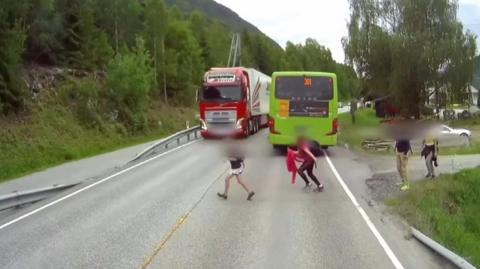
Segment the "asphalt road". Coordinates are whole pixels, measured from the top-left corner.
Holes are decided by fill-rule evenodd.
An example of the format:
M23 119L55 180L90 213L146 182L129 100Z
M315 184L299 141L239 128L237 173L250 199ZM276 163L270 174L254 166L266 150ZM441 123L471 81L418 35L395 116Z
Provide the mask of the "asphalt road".
M324 157L319 158L317 172L325 187L323 194L304 190L301 181L292 187L284 166L284 157L275 155L266 141L266 134L262 133L242 142L249 153L244 177L253 187L257 194L251 202L246 201L246 194L234 181L228 201L218 200L215 192L223 190L223 179L227 166L218 150L216 141L201 141L182 147L131 170L82 191L83 185L69 192L78 192L67 198L49 206L57 197L16 213L0 223L0 268L359 268L395 268L390 258L395 255L405 268L448 268L442 261L418 244L404 239L403 234L397 227L387 227L378 212L371 208L364 209L380 236L392 250L390 257L359 211L368 206L364 198L365 165L355 161L348 151L339 148L328 151L331 161L359 201L358 206L354 205ZM7 226L1 225L43 206L42 210Z

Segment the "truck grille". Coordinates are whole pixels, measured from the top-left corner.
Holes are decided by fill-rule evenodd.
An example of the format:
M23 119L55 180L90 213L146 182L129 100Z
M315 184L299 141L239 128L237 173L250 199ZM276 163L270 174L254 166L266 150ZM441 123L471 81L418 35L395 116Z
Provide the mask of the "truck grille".
M237 119L237 112L235 111L207 111L205 117L206 115L206 122L215 124L222 123L235 123Z
M233 110L231 111L206 111L205 114L205 119L207 126L207 128L211 131L221 131L219 132L232 130L235 126L237 119L237 112Z

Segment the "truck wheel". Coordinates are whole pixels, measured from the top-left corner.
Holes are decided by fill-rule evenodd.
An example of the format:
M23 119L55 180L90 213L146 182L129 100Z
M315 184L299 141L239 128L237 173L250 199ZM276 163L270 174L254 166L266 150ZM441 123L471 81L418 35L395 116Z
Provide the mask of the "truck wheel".
M254 133L257 133L259 130L258 121L256 118L254 121Z
M252 120L249 120L248 125L248 135L252 135L254 133L253 130L253 125Z
M249 131L247 126L247 130L244 130L243 133L243 137L241 138L248 138L249 136Z

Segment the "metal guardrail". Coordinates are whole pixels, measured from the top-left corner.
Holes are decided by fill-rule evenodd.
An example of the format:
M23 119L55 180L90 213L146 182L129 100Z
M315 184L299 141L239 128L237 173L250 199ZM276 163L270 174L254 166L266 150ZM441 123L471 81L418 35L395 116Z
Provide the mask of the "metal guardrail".
M50 197L54 194L80 184L79 182L74 184L60 185L54 185L50 187L41 188L33 190L21 191L17 191L4 195L0 195L0 211L12 208L19 207L23 205L34 203ZM191 128L178 132L150 146L135 157L130 163L135 161L143 157L148 154L154 154L159 150L167 150L174 142L178 146L183 138L186 137L187 143L193 140L199 139L199 132L201 128L199 125Z
M178 146L180 145L182 138L186 137L188 142L199 139L199 131L201 130L201 126L197 126L178 132L150 146L143 151L136 155L136 157L129 163L134 162L147 155L153 153L155 153L160 150L164 150L168 149L170 145L174 143Z
M477 268L468 262L463 258L441 245L419 231L412 227L410 227L412 235L420 241L432 249L451 262L457 266L462 269L475 269Z
M58 192L68 189L75 186L80 183L73 183L75 184L61 185L54 185L50 187L35 189L36 190L20 191L16 191L9 194L3 195L0 196L0 211L21 206L27 204L34 203L47 198Z

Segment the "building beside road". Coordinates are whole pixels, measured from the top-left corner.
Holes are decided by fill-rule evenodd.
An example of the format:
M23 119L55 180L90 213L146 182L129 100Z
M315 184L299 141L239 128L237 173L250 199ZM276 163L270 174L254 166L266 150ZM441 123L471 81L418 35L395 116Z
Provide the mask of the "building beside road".
M447 101L449 100L447 91L445 87L442 87L439 89L437 94L435 94L435 89L433 88L428 89L429 95L429 97L426 103L426 105L428 105L434 107L438 105L440 107L444 107L444 104L449 102ZM467 88L468 95L468 99L466 105L474 107L477 107L478 103L479 94L479 90L475 87L473 85L469 85L468 90Z

